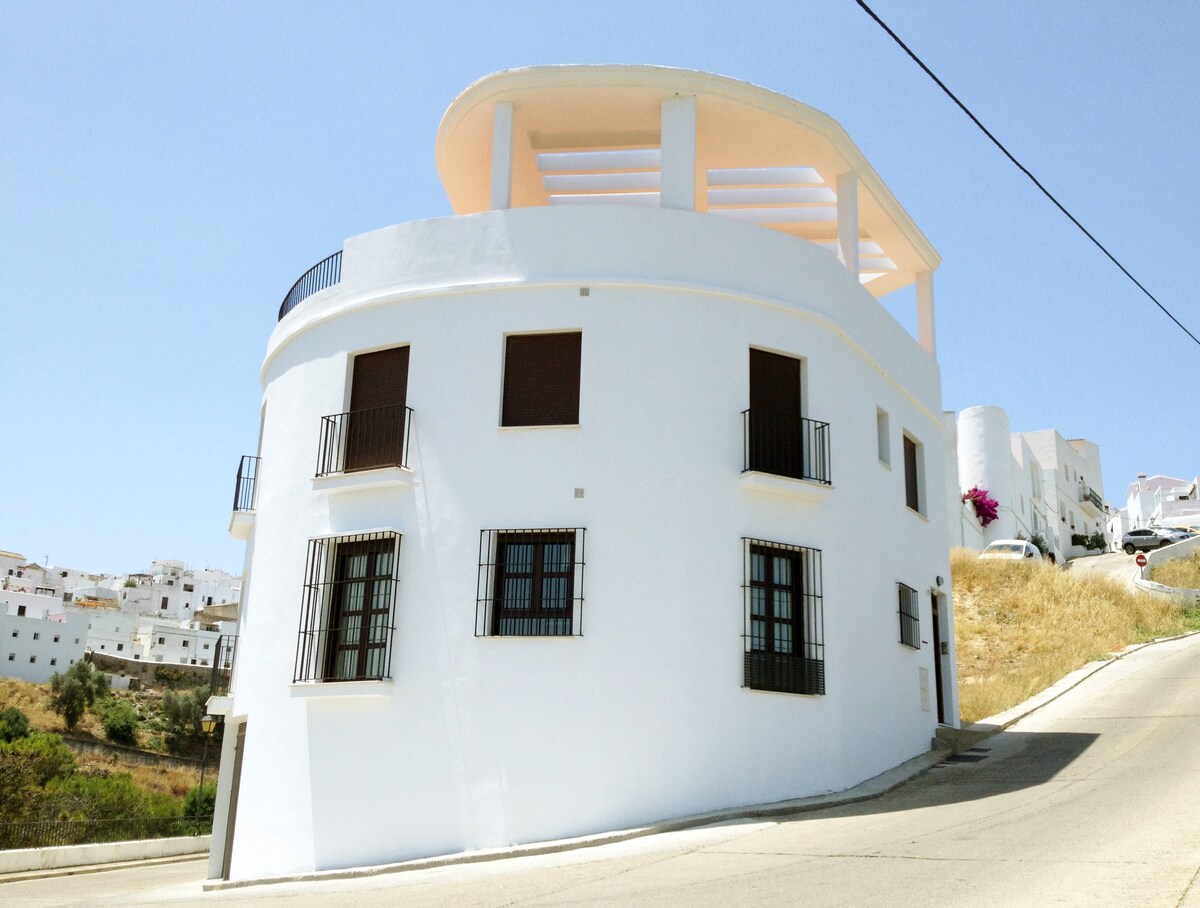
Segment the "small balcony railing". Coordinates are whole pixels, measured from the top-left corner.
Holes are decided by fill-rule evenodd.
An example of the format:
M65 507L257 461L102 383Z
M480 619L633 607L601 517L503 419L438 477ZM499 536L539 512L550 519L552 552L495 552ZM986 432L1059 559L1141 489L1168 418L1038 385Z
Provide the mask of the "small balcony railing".
M238 635L221 635L218 640L210 677L210 690L212 696L227 696L231 690L231 683L238 639Z
M756 471L830 485L829 424L806 418L771 413L757 414L748 409L743 412L744 461L743 472Z
M410 429L412 421L412 407L392 406L350 412L322 417L316 477L387 467L406 468Z
M256 456L244 455L240 461L236 479L233 506L233 512L250 512L256 510L256 494L257 490L256 481L260 458Z
M313 266L298 279L285 296L280 308L278 319L282 320L292 309L309 296L340 282L342 251L339 250Z
M1082 503L1086 503L1091 504L1097 511L1103 511L1104 505L1101 496L1088 486L1080 485L1078 492L1078 500Z

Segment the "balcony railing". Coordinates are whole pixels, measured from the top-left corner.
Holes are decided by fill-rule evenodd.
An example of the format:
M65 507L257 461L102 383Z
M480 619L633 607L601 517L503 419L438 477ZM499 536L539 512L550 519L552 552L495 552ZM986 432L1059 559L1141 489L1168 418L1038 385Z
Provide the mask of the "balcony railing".
M222 635L218 638L216 651L210 677L210 690L212 696L227 696L231 691L231 683L238 639L238 635Z
M260 458L256 456L244 455L240 461L236 479L233 506L233 512L247 512L256 510L256 481Z
M1101 496L1088 486L1080 485L1078 492L1078 500L1082 503L1089 503L1099 511L1104 511L1104 505Z
M754 471L811 481L827 485L831 483L830 472L829 424L805 418L769 413L759 415L749 410L743 411L744 459L743 472Z
M323 417L322 421L316 477L387 467L407 467L407 456L413 409L402 405L349 412Z
M298 279L285 296L281 305L278 318L282 320L292 309L309 296L340 282L342 251L339 250L313 266Z

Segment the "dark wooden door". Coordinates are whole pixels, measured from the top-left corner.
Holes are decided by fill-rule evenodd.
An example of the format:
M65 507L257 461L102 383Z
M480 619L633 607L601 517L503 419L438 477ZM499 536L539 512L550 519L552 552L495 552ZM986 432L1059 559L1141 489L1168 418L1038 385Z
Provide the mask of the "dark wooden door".
M780 475L798 478L803 476L801 405L801 364L799 359L754 349L750 349L750 384L749 443L750 469Z
M243 721L237 728L232 779L229 800L226 822L224 846L222 860L221 879L228 880L230 876L230 869L241 777L247 722Z
M405 346L358 355L354 359L350 407L346 429L344 469L350 471L402 464L405 429L409 348Z

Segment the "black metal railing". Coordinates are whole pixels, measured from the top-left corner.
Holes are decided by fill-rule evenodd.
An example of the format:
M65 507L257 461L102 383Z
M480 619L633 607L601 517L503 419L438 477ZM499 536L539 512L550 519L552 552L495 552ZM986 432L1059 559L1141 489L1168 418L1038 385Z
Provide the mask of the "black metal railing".
M583 636L585 545L586 529L579 528L487 529L481 531L477 583L476 636Z
M412 420L412 407L394 406L355 411L322 417L316 477L393 466L406 468L410 428Z
M278 318L282 320L292 309L309 296L340 282L342 251L340 250L314 265L299 278L285 296L281 305Z
M823 484L831 484L830 467L829 424L806 418L772 413L756 414L748 409L743 412L744 461L743 472L755 471L811 481Z
M209 684L212 696L225 696L230 694L233 669L235 661L238 635L221 635L218 639Z
M80 820L55 820L0 824L0 849L5 850L153 839L181 836L201 836L211 833L212 816L197 817L156 817Z
M1085 485L1080 485L1078 492L1078 500L1082 503L1089 503L1098 510L1103 511L1104 507L1102 497L1092 489Z
M816 549L744 537L744 570L743 589L745 597L744 656L744 686L751 689L801 694L820 695L825 693L823 612L822 552Z
M256 456L244 455L240 461L237 473L233 503L233 511L238 512L247 512L256 510L256 481L260 458Z

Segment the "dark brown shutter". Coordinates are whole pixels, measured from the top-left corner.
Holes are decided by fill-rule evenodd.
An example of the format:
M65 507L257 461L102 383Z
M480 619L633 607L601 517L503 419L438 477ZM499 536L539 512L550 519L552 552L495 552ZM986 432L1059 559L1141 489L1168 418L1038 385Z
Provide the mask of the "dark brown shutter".
M403 452L409 353L410 347L404 346L357 355L354 359L350 407L351 413L347 420L344 461L346 471L403 464Z
M405 346L357 355L354 359L350 411L359 411L381 407L406 406L407 383L409 362L409 347Z
M579 408L581 332L509 336L506 340L502 420L503 426L558 425L573 425L579 423Z
M799 359L754 349L750 349L750 402L749 437L750 469L784 476L801 477L803 460L801 424L801 364Z
M917 475L917 456L916 443L904 435L903 442L903 448L906 494L907 506L915 511L920 512Z

